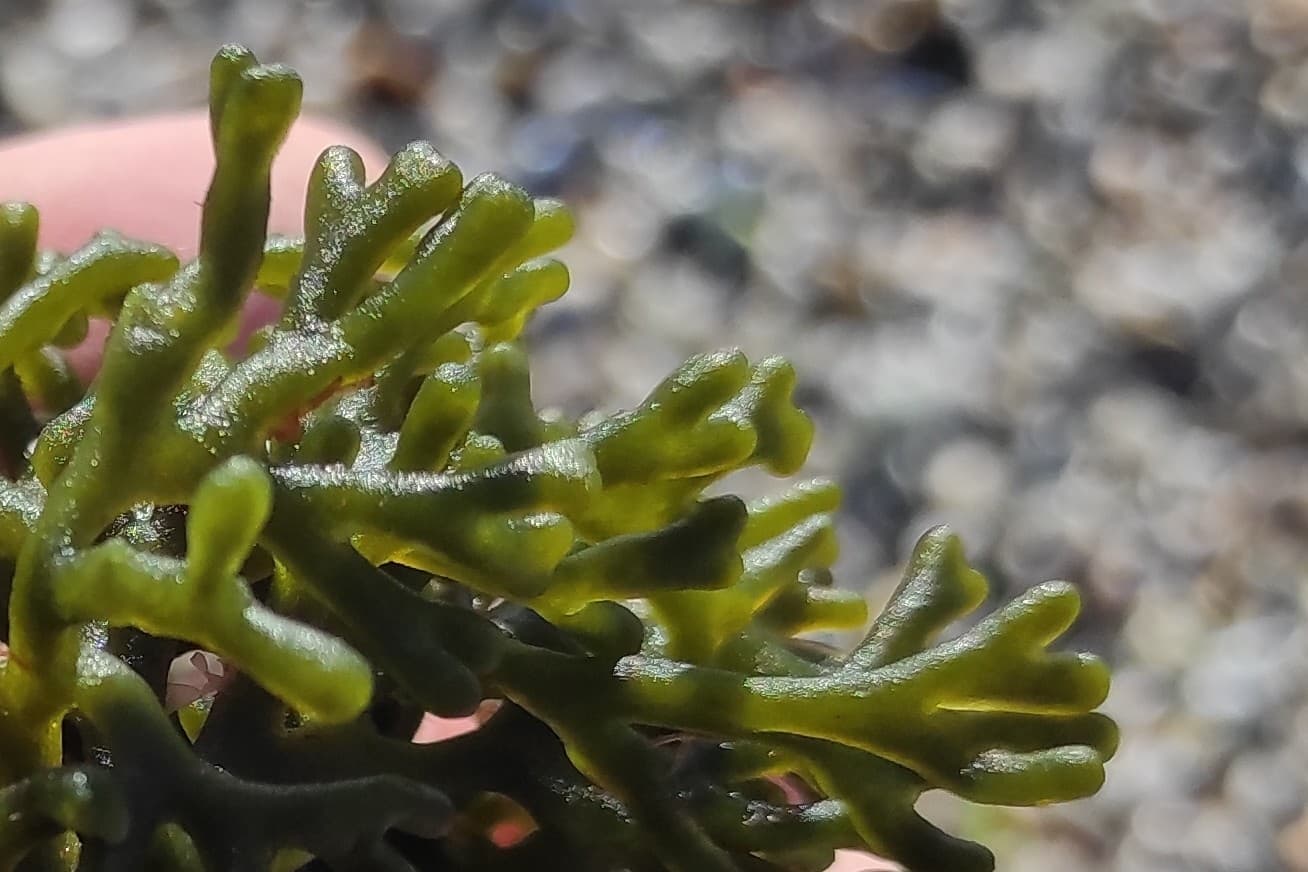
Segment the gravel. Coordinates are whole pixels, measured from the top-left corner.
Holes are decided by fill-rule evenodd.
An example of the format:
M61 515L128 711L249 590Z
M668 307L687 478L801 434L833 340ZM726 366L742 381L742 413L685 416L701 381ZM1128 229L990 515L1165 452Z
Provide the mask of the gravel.
M1308 4L1299 0L886 0L613 3L596 0L296 2L185 0L33 0L0 4L0 132L186 105L203 92L207 59L220 41L237 40L302 70L308 105L358 122L392 147L427 137L470 173L492 168L576 206L580 234L567 253L575 289L533 325L538 399L571 412L631 404L683 355L714 345L790 356L802 374L801 399L820 424L811 470L845 482L843 582L884 600L899 562L926 525L946 520L965 534L971 554L1005 594L1054 575L1082 585L1087 607L1075 641L1111 658L1118 675L1108 706L1127 733L1102 795L1062 809L977 815L946 804L936 810L964 832L993 840L1008 872L1066 869L1237 872L1308 869L1308 698L1305 569L1308 565L1308 135Z

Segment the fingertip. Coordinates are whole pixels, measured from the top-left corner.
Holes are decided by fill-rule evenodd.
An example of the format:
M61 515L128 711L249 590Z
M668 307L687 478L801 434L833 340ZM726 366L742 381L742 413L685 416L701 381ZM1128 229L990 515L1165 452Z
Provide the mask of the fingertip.
M195 255L201 207L214 165L207 115L204 111L192 111L132 121L100 122L13 138L0 146L0 201L23 201L35 204L41 215L40 243L43 247L69 251L81 245L97 231L108 226L130 236L167 245L184 258ZM272 175L273 198L269 221L270 232L294 235L301 233L305 191L316 159L327 147L343 143L359 153L371 178L380 173L386 162L383 150L367 136L341 123L307 115L296 120L275 162Z

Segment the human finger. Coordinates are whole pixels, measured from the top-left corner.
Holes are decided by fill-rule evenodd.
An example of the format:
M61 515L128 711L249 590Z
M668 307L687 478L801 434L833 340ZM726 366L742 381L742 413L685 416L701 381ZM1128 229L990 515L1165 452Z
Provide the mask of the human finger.
M78 247L100 229L110 227L130 237L165 244L185 259L196 255L202 203L214 166L207 113L192 111L124 122L105 122L19 136L0 143L0 200L30 202L41 214L40 242L43 247L66 251ZM385 166L385 154L371 139L347 126L321 118L303 117L294 124L273 166L269 230L275 233L300 234L305 191L316 158L330 145L345 144L359 152L372 176Z
M208 115L200 110L136 120L96 123L20 136L0 143L0 201L21 201L36 205L40 215L40 246L70 252L102 228L111 228L130 237L163 244L187 260L197 253L201 208L214 165ZM379 173L386 163L384 151L368 137L342 124L315 117L302 117L294 124L272 167L269 231L293 235L301 233L305 193L316 158L330 145L345 144L358 151L370 176ZM85 342L70 354L71 364L88 381L97 368L108 325L94 321ZM269 300L255 294L243 314L242 336L272 319L277 307Z

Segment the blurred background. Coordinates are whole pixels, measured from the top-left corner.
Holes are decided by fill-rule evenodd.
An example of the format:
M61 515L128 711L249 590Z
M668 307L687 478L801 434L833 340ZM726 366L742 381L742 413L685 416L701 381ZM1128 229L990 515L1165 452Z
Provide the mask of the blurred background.
M810 469L844 483L842 582L883 602L914 539L932 523L953 524L1001 594L1056 576L1081 584L1087 607L1074 641L1113 660L1117 679L1107 707L1126 731L1106 789L1093 800L1030 813L927 802L956 832L992 843L1006 872L1308 870L1308 634L1308 246L1308 0L840 0L725 2L682 0L233 0L0 0L0 134L200 104L212 51L232 39L301 70L309 108L355 123L391 148L426 138L471 173L495 168L538 193L564 197L579 214L579 236L567 252L575 289L540 315L532 331L538 401L573 412L632 404L688 353L724 345L789 356L801 374L800 401L820 427Z

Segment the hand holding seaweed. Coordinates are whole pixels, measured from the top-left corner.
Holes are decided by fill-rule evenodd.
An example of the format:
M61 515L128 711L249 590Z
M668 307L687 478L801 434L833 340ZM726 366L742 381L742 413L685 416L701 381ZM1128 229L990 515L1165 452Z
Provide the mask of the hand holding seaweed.
M692 357L631 411L568 421L536 412L520 333L535 310L567 291L567 269L547 255L571 235L568 211L490 174L469 181L427 144L409 145L370 186L353 151L336 147L322 154L309 189L304 241L266 238L270 164L299 107L299 78L230 46L212 64L211 119L217 165L203 210L199 255L185 265L164 248L104 234L67 258L36 254L36 211L20 204L0 208L0 455L10 476L0 483L0 554L6 562L9 656L0 673L0 866L25 869L822 870L841 847L872 849L919 871L992 869L989 851L938 831L913 811L920 793L940 787L975 802L1022 805L1064 801L1097 791L1117 738L1112 723L1093 711L1107 694L1107 671L1094 657L1046 651L1076 617L1077 594L1065 584L1040 585L950 640L942 631L980 606L986 587L950 533L935 529L921 540L902 585L852 653L817 652L797 634L865 625L864 601L832 586L834 485L816 480L751 505L703 491L735 470L755 464L784 477L801 469L812 427L791 399L796 375L784 361L718 351ZM171 717L162 704L168 663L191 646L216 652L240 677L213 700ZM222 351L254 286L284 299L282 313L239 359ZM488 699L504 702L481 731L430 746L408 741L424 712L466 716ZM86 390L66 357L93 315L114 319L101 371ZM507 820L527 834L509 845L494 837Z

